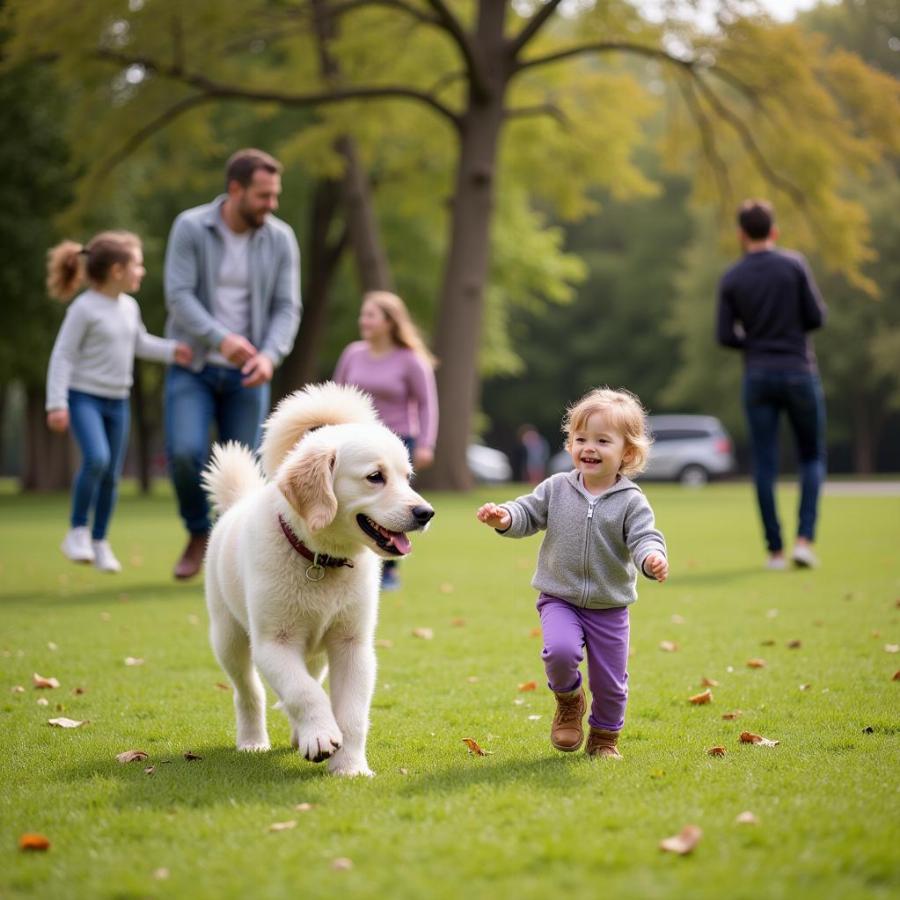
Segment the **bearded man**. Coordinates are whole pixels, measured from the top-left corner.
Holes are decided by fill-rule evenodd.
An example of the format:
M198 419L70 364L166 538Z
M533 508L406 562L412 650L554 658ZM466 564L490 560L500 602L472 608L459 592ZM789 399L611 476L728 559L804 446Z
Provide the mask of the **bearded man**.
M300 322L299 248L292 228L274 216L281 190L281 164L269 154L252 148L236 152L226 164L226 192L210 203L184 211L175 220L169 237L165 262L166 336L191 345L194 359L190 367L172 365L167 369L165 389L166 452L180 512L190 538L173 571L177 579L191 578L201 570L211 522L207 500L200 478L209 456L211 424L215 423L219 442L237 441L254 450L258 447L262 423L270 408L270 384L274 370L290 351Z

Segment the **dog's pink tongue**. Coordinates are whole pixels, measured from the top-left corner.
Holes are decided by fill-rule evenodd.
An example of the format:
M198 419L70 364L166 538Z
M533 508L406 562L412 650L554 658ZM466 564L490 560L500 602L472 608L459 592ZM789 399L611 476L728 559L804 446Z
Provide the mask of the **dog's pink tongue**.
M394 533L392 537L392 542L395 548L403 555L408 554L411 549L411 542L405 533Z

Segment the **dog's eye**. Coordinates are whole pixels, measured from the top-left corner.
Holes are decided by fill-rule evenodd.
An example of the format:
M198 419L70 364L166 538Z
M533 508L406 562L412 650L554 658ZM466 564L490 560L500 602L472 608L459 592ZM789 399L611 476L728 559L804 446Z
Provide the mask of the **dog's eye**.
M367 481L372 484L384 484L385 480L383 474L379 471L375 471L377 472L370 473L366 478Z

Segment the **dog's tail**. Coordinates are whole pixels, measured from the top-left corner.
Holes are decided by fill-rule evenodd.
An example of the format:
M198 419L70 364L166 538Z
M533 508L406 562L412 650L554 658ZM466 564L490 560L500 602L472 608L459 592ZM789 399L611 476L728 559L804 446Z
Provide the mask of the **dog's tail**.
M283 460L305 434L316 428L327 425L378 423L378 417L369 395L352 386L326 382L318 385L310 385L289 395L282 400L266 422L264 428L264 437L260 451L263 470L268 477L272 478Z
M259 465L250 450L240 443L233 441L225 444L217 444L213 446L211 458L202 475L202 483L216 512L220 514L226 511L246 494L265 485L265 480Z

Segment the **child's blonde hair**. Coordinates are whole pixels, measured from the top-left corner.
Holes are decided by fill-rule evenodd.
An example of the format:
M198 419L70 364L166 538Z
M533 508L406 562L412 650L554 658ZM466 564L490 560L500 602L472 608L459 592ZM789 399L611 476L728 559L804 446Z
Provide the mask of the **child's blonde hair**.
M645 410L637 396L624 389L616 390L606 387L590 391L568 408L562 426L566 441L566 448L570 450L574 432L582 430L592 414L600 412L608 417L611 425L624 436L625 443L625 454L621 468L621 473L629 477L643 471L646 465L652 439L647 430Z
M362 303L370 301L378 307L389 323L393 342L398 346L413 350L420 358L433 368L437 366L437 360L429 350L411 317L407 307L401 298L395 294L387 291L370 291L363 294Z
M87 280L101 285L107 278L113 264L127 264L141 247L141 242L137 235L127 231L106 231L98 234L85 245L66 239L47 252L47 289L50 296L64 302L68 302Z

